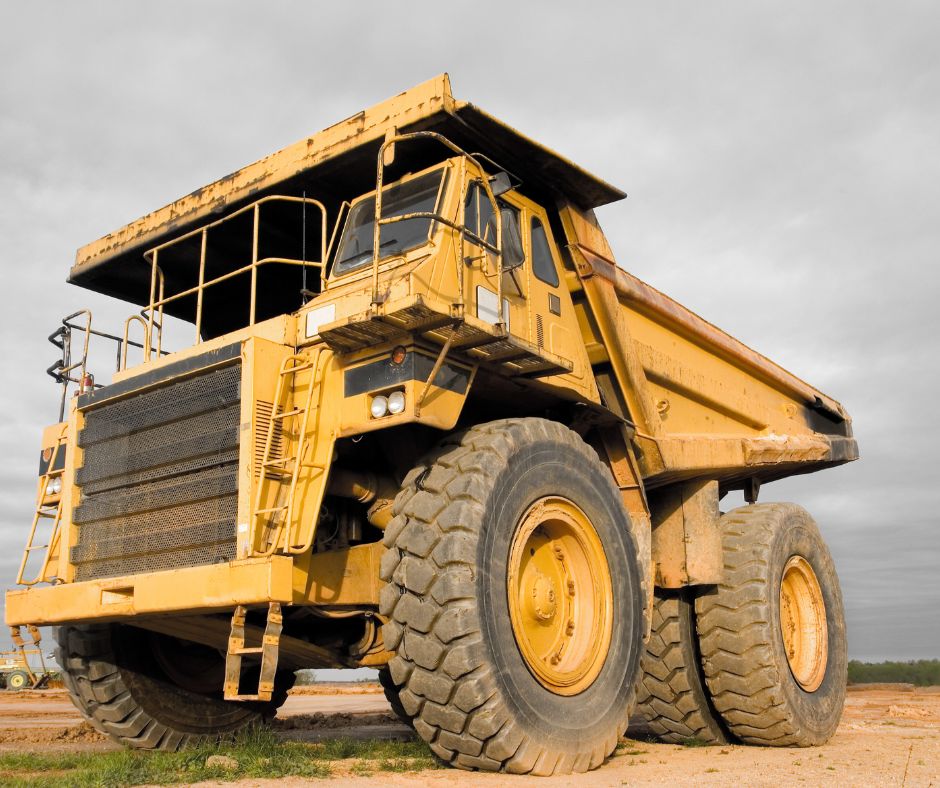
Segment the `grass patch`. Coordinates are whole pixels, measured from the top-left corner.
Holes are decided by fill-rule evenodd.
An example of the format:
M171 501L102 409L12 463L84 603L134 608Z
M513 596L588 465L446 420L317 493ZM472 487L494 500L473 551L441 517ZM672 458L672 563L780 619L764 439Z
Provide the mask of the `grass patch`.
M622 738L618 743L614 755L634 756L639 755L648 754L648 750L642 749L639 741L626 738Z
M438 768L438 762L423 743L414 742L333 740L317 743L282 742L270 731L257 730L244 733L232 742L200 746L175 753L123 750L114 752L66 753L18 753L0 754L0 785L36 788L65 786L71 788L152 784L168 785L210 780L226 781L247 778L270 778L285 777L326 778L333 774L338 760L346 771L361 773L417 771ZM235 760L216 765L207 766L207 761L214 754Z
M710 743L693 737L682 740L681 746L689 748L706 747L711 746Z

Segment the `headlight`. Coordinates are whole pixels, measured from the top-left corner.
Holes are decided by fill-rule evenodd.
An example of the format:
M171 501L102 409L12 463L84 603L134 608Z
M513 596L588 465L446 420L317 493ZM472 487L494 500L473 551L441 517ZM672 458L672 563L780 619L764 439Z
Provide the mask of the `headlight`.
M395 415L402 413L405 409L406 403L404 391L399 390L391 393L388 397L388 413Z
M389 400L384 396L380 395L373 398L370 405L370 412L373 418L377 419L387 415L389 408Z
M55 495L60 493L62 488L62 482L61 477L56 477L47 482L46 493L48 495Z

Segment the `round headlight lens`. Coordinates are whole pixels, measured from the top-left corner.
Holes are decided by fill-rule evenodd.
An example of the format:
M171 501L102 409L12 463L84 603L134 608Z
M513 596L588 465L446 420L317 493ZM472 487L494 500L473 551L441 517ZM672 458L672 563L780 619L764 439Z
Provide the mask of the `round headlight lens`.
M60 493L62 488L62 484L61 477L57 477L52 479L47 483L46 492L47 495L55 495Z
M391 393L388 397L388 412L395 415L402 413L405 409L406 403L404 391L399 390Z
M372 417L377 419L385 416L388 412L388 399L384 396L380 395L373 398L370 405L370 412Z

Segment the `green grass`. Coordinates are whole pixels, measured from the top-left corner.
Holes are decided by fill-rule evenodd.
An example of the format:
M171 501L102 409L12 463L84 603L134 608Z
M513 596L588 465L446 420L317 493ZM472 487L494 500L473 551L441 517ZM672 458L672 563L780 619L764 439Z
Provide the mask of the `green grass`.
M208 780L226 781L247 778L273 778L291 776L310 778L327 778L336 773L338 760L340 770L357 774L411 771L438 768L438 763L424 744L416 742L330 740L320 743L281 742L272 732L260 730L246 733L233 742L203 746L172 753L125 750L110 752L66 753L16 753L0 754L0 785L37 787L131 786L146 784L168 785ZM206 761L211 755L223 755L236 760L238 767L207 766Z
M893 662L869 663L853 660L848 663L848 683L909 683L918 686L933 686L940 685L940 660L920 660L904 662Z

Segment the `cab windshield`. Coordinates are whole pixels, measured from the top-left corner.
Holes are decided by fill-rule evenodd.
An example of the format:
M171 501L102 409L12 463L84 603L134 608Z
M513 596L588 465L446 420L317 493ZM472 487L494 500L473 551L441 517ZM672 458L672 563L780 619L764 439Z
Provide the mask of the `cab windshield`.
M343 274L361 268L372 260L373 254L375 199L374 195L354 204L350 211L335 257L334 274ZM386 218L414 213L435 211L445 172L442 168L408 181L387 186L382 191L382 217ZM383 225L380 231L380 259L396 255L425 244L429 239L432 228L433 220L428 218L414 218Z

